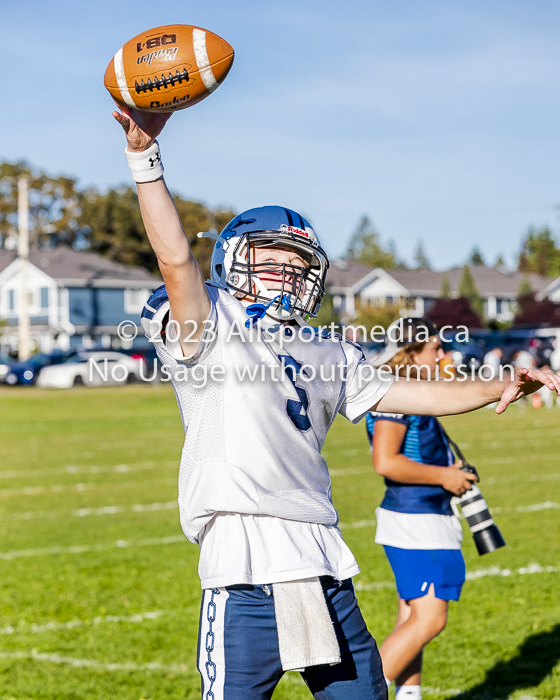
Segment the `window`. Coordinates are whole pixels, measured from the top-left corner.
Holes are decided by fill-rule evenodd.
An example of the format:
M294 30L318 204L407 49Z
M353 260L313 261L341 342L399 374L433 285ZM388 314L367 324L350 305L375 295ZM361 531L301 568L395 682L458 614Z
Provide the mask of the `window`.
M140 313L145 303L148 299L150 295L150 289L135 289L129 288L124 290L125 294L124 299L125 313Z
M407 297L405 301L405 309L410 312L412 312L416 310L416 298L414 297Z
M8 297L9 295L9 303L8 303L10 312L15 310L15 290L9 290Z
M44 309L48 308L49 304L49 289L46 287L41 287L40 292L41 308Z
M426 313L430 311L430 309L434 306L436 299L432 298L424 298L424 308L423 313Z

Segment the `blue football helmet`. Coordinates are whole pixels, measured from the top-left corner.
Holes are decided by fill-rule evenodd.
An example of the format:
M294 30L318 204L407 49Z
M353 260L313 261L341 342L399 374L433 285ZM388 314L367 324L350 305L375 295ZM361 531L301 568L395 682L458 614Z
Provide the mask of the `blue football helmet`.
M250 299L253 303L248 308L248 314L258 319L266 314L280 321L295 320L301 324L311 316L317 315L325 289L325 280L329 262L315 232L309 223L295 211L279 206L265 206L248 210L237 216L229 222L220 234L204 233L198 235L213 237L216 241L211 260L211 281L217 286L228 291L240 299ZM258 247L269 248L277 247L296 251L305 262L306 266L267 262L255 264L253 252ZM266 281L271 282L270 275L274 277L274 284L267 286L263 280L263 273L269 273Z

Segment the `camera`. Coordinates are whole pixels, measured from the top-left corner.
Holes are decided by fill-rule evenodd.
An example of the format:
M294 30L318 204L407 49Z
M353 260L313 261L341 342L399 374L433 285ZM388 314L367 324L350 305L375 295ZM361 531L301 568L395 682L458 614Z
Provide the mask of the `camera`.
M456 499L471 531L479 555L483 555L507 545L492 517L487 504L478 486L474 482L472 488L461 497ZM466 472L474 474L478 477L478 473L475 467L466 463L461 469Z

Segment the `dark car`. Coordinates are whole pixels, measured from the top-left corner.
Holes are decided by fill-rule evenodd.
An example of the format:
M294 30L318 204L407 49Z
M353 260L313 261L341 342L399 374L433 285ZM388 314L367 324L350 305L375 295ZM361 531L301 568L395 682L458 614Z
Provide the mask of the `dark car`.
M2 382L6 376L10 372L12 365L16 364L16 360L4 355L0 355L0 382Z
M161 381L162 376L161 371L161 363L154 346L152 342L127 349L120 349L119 351L135 359L140 359L143 361L142 378L146 381L153 381L157 382Z
M60 364L75 353L75 350L68 351L56 350L51 353L39 353L30 357L28 360L12 363L7 373L2 377L0 377L0 381L9 385L34 385L38 375L42 368L51 365Z
M452 333L447 333L442 340L442 347L445 353L451 352L455 366L463 365L469 368L474 367L475 371L482 365L485 352L482 346L473 339L465 340L459 340L460 334L458 334L453 338L451 338Z
M477 344L483 348L484 354L496 347L501 347L503 354L501 360L502 365L511 364L516 354L520 351L527 351L534 357L537 367L550 363L550 358L554 349L553 337L537 336L534 329L512 329L504 331L473 331L470 338L476 340Z

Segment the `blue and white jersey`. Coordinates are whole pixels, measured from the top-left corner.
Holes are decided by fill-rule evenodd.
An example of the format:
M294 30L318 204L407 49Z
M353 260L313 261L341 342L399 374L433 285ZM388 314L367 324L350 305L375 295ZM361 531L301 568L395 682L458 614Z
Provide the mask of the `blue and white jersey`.
M170 342L169 314L169 304L164 288L157 289L145 306L142 321L145 333L153 339L159 357L173 384L185 431L179 478L179 503L182 529L191 541L198 542L200 533L221 512L271 516L301 522L335 526L339 520L331 499L331 484L326 462L320 454L327 432L338 412L356 423L383 397L392 384L393 378L366 365L360 347L338 336L329 334L320 335L314 328L287 328L267 318L248 328L246 306L227 292L207 283L212 308L207 322L209 332L192 355L185 358L178 342Z
M376 542L389 546L414 549L459 549L462 538L462 529L451 507L452 494L441 486L399 483L385 477L386 491L382 502L377 511L377 523ZM385 414L371 411L366 415L366 425L369 441L372 446L376 423L380 420L395 422L405 426L407 430L399 452L414 462L445 468L454 463L454 456L439 422L436 417L396 414Z
M377 420L392 421L406 426L407 430L399 452L411 460L422 464L445 467L454 463L453 455L437 418L430 416L422 416L369 412L366 417L366 427L371 446ZM386 492L380 507L393 511L404 513L433 513L451 516L453 512L450 505L452 494L440 486L434 485L402 484L385 478Z

